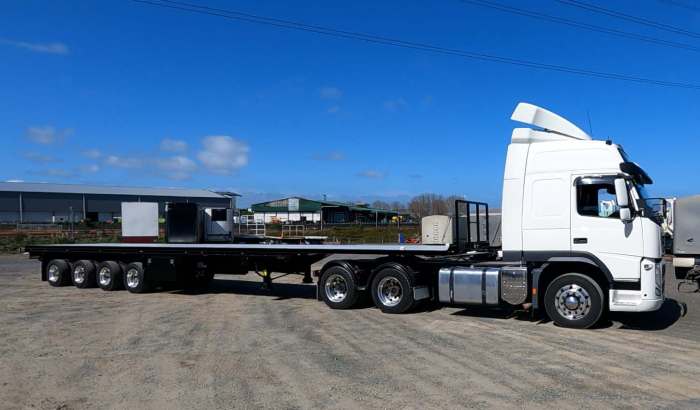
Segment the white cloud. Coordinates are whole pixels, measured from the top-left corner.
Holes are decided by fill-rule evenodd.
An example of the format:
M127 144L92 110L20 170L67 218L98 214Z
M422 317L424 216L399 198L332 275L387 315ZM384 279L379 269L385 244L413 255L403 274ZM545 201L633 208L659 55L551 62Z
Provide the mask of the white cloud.
M102 155L101 151L97 149L89 149L82 151L83 156L87 158L93 159L97 159L101 157Z
M69 49L67 45L63 43L58 42L44 43L32 43L21 41L17 41L6 39L0 39L0 43L16 47L25 49L30 51L44 53L52 54L65 55L69 54Z
M385 101L383 105L386 110L392 112L396 112L402 110L407 107L407 102L402 98L397 98L399 99L394 99Z
M345 159L345 157L343 153L338 151L331 151L326 153L320 154L313 154L312 159L320 161L341 161Z
M73 133L72 129L57 130L52 126L32 126L27 129L26 135L29 140L38 144L49 145L59 141Z
M52 156L43 154L36 152L29 152L24 154L24 157L29 160L35 162L41 163L54 162L59 162L61 161Z
M247 165L248 161L249 146L244 142L233 138L229 136L209 136L202 139L203 150L200 150L197 156L198 160L211 172L219 174L229 175L241 168Z
M69 178L73 177L75 175L74 172L63 168L49 168L51 169L42 170L37 173L39 174L54 177Z
M343 94L341 90L335 87L324 87L320 89L319 94L320 98L323 99L333 100L341 98Z
M80 167L79 170L83 173L96 173L100 171L100 166L97 164L88 164Z
M335 114L339 112L340 110L340 106L336 105L334 105L330 107L325 111L330 114Z
M173 152L178 153L187 151L187 143L182 140L178 140L166 138L161 141L160 146L161 151L168 152Z
M156 162L156 166L161 175L173 180L180 180L189 179L192 173L197 169L197 165L192 159L182 156L173 156L166 158L158 159Z
M104 158L104 162L106 165L119 168L130 169L135 169L143 167L143 159L136 157L122 157L114 155L110 155Z
M382 172L374 170L366 170L359 172L357 175L361 177L372 179L381 179L385 177L385 174Z

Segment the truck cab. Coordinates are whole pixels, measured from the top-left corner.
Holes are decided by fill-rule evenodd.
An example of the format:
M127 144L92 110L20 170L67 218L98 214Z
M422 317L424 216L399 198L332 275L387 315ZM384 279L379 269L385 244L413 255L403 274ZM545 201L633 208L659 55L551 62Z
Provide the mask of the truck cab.
M611 142L594 140L586 133L562 117L539 107L526 103L519 103L511 118L537 128L514 128L508 151L504 176L502 214L502 240L504 260L535 266L540 270L532 289L548 289L548 283L565 274L574 273L593 278L604 294L604 302L610 311L644 312L658 309L664 301L663 277L664 273L661 225L645 211L645 185L653 183L648 175L627 157L622 147ZM580 284L564 282L560 289L553 290L563 296L560 314L574 318L591 295ZM533 295L533 304L538 302L537 296Z

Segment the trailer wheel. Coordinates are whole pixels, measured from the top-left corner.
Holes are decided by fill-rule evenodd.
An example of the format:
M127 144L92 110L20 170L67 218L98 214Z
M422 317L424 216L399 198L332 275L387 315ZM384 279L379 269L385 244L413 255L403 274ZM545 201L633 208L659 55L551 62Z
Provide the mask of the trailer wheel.
M97 283L100 288L105 291L110 291L123 289L123 280L122 276L123 272L120 264L114 261L107 261L100 263L97 267Z
M74 264L72 274L72 283L78 288L91 288L96 286L96 269L95 265L92 261L88 260L79 260Z
M348 309L355 305L359 296L359 292L356 288L356 284L353 274L341 266L332 266L323 273L317 285L320 289L321 296L326 305L333 309Z
M128 264L124 270L124 285L127 290L132 293L143 293L149 290L148 281L146 280L143 265L141 262L133 262Z
M396 268L388 267L380 271L374 278L372 282L371 289L372 297L375 305L385 313L393 313L391 314L403 313L412 308L415 302L410 279L406 272Z
M600 286L591 278L585 275L577 273L569 273L561 276L552 281L547 288L544 301L547 314L556 324L562 327L583 329L593 326L601 317L604 311L604 295Z
M50 261L46 266L46 276L47 280L51 286L57 287L69 285L71 282L71 270L70 265L67 261L60 259L56 259Z

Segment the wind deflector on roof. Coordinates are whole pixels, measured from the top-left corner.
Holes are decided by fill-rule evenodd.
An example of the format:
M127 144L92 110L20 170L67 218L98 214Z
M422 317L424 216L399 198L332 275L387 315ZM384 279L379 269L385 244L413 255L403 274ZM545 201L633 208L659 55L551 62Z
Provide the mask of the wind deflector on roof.
M644 185L653 184L653 181L645 171L634 162L624 162L620 164L620 170L632 176L637 183Z
M553 112L529 103L520 102L516 107L511 117L512 120L542 128L547 131L555 133L572 139L581 140L591 140L592 138L586 133L568 120Z

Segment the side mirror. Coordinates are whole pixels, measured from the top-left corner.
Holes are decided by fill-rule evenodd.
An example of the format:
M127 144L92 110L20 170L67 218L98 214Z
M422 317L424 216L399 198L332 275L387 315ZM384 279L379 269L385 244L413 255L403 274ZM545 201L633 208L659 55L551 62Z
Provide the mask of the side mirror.
M626 223L632 221L632 216L631 211L629 205L629 195L626 182L623 178L617 178L614 182L617 203L620 209L619 211L621 220Z
M621 208L629 208L629 199L627 187L625 180L622 178L618 178L614 181L617 204Z

